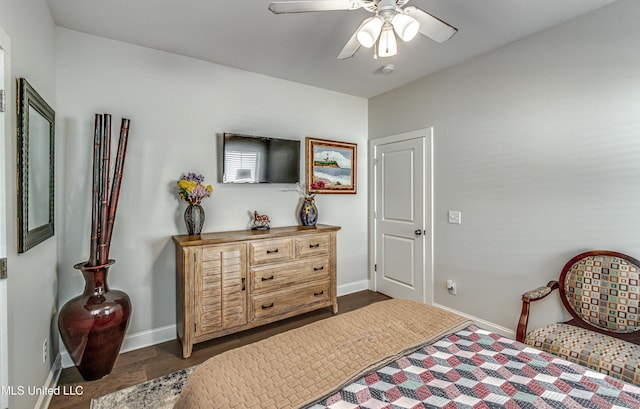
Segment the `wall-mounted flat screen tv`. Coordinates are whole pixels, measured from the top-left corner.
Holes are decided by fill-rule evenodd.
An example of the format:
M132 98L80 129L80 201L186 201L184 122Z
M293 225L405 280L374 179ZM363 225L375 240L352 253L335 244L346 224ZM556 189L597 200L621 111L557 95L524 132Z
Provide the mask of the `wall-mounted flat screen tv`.
M243 135L231 133L224 133L223 144L223 183L298 183L300 179L300 141L267 137Z

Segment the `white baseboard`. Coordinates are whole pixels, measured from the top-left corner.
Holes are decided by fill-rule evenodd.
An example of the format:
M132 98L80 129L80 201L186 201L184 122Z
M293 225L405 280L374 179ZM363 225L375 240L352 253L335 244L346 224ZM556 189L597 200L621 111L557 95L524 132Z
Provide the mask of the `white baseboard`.
M369 280L363 280L354 282L341 285L337 287L337 296L341 296L369 289Z
M126 352L169 341L176 339L176 324L166 326L133 334L126 336L121 349L121 352Z
M66 350L60 352L60 356L62 368L69 368L74 366L73 362L69 356L67 351Z
M61 355L57 355L57 356L50 370L47 378L43 386L43 390L51 390L56 387L60 375L62 370L61 361ZM47 409L54 394L48 393L40 394L35 406L34 409Z
M505 327L499 325L471 315L461 312L446 306L435 303L432 305L457 314L467 318L471 320L476 324L483 329L499 334L503 336L514 340L516 335L515 331Z
M164 327L132 334L126 335L120 353L128 352L134 350L150 346L164 342L176 339L176 325L169 325ZM74 366L73 362L66 350L61 352L61 362L63 368L69 368ZM64 345L61 341L59 345Z

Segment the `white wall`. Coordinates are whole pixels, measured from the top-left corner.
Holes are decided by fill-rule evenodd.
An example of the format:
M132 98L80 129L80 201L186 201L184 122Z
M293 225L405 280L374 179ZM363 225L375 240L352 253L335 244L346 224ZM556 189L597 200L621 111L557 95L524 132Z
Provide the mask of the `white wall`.
M58 137L63 145L58 158L64 165L57 180L63 199L60 204L61 224L59 296L60 306L83 289L83 279L72 265L87 259L89 250L92 134L94 113L113 113L113 121L118 125L123 114L131 119L131 129L119 206L110 256L116 260L109 277L110 287L125 290L132 298L133 314L128 334L139 334L175 324L175 257L171 235L186 233L183 218L185 203L178 199L175 183L182 174L191 171L201 172L214 187L213 196L202 201L206 212L205 232L246 229L253 210L268 214L274 227L298 224L295 211L300 199L290 185L252 186L230 186L217 183L216 134L226 131L303 140L309 136L359 143L358 195L324 195L317 198L321 223L343 226L338 235L338 286L354 283L366 285L367 276L366 173L367 100L251 73L180 56L57 28Z
M640 258L640 192L638 185L640 178L640 68L640 1L624 0L380 96L369 100L369 137L375 138L430 126L434 126L435 230L435 298L437 303L513 329L519 317L521 293L558 277L563 264L579 252L595 249L612 249ZM447 224L447 212L451 209L462 211L462 225ZM446 294L445 282L448 278L457 281L457 297Z
M8 286L9 340L9 386L43 386L47 380L51 362L42 363L42 342L52 334L50 330L55 324L56 292L56 257L59 234L22 254L17 254L17 235L16 170L16 113L15 109L16 93L15 78L24 77L52 107L56 108L55 59L55 27L45 2L41 0L10 0L0 2L0 26L9 38L11 51L9 55L11 76L8 87L6 119L10 130L6 135L6 157L2 157L2 166L5 166L7 197L7 225L0 226L7 231L7 253L9 272ZM34 408L39 396L9 396L10 408Z

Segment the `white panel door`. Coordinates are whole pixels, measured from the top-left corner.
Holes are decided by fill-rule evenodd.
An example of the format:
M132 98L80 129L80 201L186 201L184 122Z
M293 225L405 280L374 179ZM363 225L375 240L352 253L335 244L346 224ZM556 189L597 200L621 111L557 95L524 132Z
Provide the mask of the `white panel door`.
M431 206L430 167L430 157L431 129L400 135L373 142L375 174L375 202L374 206L375 226L375 242L376 290L394 298L403 298L432 303L431 238Z

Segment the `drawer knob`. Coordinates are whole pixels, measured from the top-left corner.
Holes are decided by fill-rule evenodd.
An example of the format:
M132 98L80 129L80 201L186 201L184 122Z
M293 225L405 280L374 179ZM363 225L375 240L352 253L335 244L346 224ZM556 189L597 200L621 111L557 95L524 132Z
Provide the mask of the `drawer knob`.
M314 267L313 270L315 271L319 271L324 270L324 266L320 266L322 267Z
M280 249L277 249L273 250L268 250L267 249L266 254L271 254L278 253L278 250Z
M324 294L324 290L323 290L319 292L314 292L314 296L319 296L323 294Z
M271 308L275 305L274 304L273 301L271 304L267 305L263 305L260 307L264 310Z
M271 277L261 277L261 281L264 281L262 282L272 280L274 279L274 275L269 276Z
M314 244L310 244L309 247L310 248L317 248L321 245L318 243Z

